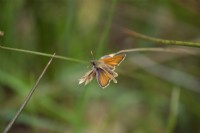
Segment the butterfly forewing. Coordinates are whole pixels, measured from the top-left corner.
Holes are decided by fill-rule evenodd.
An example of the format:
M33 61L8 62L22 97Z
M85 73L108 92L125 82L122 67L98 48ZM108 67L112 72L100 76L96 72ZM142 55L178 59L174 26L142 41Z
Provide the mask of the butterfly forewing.
M102 62L107 65L113 69L115 68L115 66L119 65L124 59L126 55L127 54L116 54L118 55L105 56L98 61Z

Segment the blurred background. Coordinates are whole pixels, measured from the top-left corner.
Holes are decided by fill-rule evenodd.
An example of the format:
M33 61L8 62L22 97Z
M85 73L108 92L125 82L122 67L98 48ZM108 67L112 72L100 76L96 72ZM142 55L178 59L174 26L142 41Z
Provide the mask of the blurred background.
M119 74L117 85L111 82L107 89L101 89L95 79L91 83L86 86L82 85L78 85L78 79L86 73L90 68L90 60L93 58L90 53L91 49L97 59L106 54L112 53L124 49L146 47L161 47L163 45L145 41L123 33L121 28L125 27L143 34L160 38L185 41L200 42L200 1L196 0L16 0L12 1L6 0L0 0L0 30L4 32L4 36L0 38L0 44L4 46L35 51L52 54L56 51L56 54L81 60L88 61L88 65L59 59L54 59L30 101L10 131L17 133L35 133L39 132L58 133L168 133L172 132L181 133L200 133L200 57L186 54L177 54L158 52L140 52L128 53L126 58L116 70ZM30 90L50 58L0 49L0 131L3 131L7 123L12 119ZM183 47L192 51L198 50L198 48Z

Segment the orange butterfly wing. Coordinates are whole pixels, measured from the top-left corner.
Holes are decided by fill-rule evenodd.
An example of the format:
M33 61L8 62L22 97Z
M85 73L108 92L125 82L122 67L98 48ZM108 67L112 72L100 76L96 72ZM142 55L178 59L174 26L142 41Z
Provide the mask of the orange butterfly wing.
M104 88L108 86L110 82L111 78L110 74L109 76L107 72L106 74L106 71L100 68L97 68L96 73L96 77L99 84L102 88Z
M126 56L126 54L122 54L112 55L113 54L102 57L99 61L102 62L104 62L104 64L109 65L113 70L115 67L115 66L119 65L124 59Z

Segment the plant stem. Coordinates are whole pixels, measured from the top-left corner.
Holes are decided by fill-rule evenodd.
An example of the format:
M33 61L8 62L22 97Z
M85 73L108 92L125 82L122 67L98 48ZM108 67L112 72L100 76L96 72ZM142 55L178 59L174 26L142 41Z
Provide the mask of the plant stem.
M54 53L51 58L47 64L39 77L36 82L33 88L32 88L22 104L16 114L13 118L9 123L5 129L3 133L7 133L10 129L21 113L25 107L35 91L38 85L41 80L47 69L51 63L53 58L55 55Z
M184 53L194 55L199 55L199 52L197 51L193 51L186 49L173 47L169 48L163 48L160 47L156 48L141 48L127 49L118 51L116 54L124 53L133 52L149 52L147 51L152 52L164 52L179 53Z
M54 55L45 53L38 52L27 50L19 49L15 48L5 47L0 45L0 48L7 50L10 50L20 52L27 53L31 54L44 56L48 57L52 57ZM86 64L88 62L80 60L72 58L62 56L56 55L55 54L54 58L61 59L65 60L79 63L84 64Z
M121 29L127 34L135 37L150 41L163 44L170 45L174 45L185 46L196 47L200 47L200 43L190 42L181 41L169 40L162 39L158 38L152 37L145 35L139 33L126 28Z

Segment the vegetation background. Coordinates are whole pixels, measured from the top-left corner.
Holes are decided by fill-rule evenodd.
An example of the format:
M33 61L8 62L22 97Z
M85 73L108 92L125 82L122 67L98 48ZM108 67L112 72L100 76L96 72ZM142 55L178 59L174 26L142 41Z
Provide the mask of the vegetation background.
M54 59L38 88L32 97L30 101L12 128L10 132L20 133L25 132L72 133L163 133L167 132L186 133L200 133L200 60L199 56L193 56L186 54L177 54L158 52L136 52L128 54L126 60L115 70L119 73L118 84L111 83L106 89L101 89L95 80L87 86L78 85L78 80L84 73L90 69L84 64L62 60ZM143 34L161 38L186 41L200 42L200 1L196 0L16 0L12 1L6 0L0 0L0 30L4 31L5 35L0 38L0 44L4 46L43 52L52 54L56 51L56 54L88 61L88 65L92 58L90 51L92 50L95 55L95 58L124 49L146 47L159 47L163 45L146 41L124 34L121 28L125 27ZM0 132L4 129L6 125L14 115L37 79L49 58L45 57L0 49ZM191 50L198 50L198 48L194 48L184 47Z

